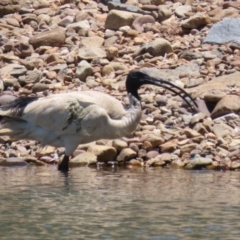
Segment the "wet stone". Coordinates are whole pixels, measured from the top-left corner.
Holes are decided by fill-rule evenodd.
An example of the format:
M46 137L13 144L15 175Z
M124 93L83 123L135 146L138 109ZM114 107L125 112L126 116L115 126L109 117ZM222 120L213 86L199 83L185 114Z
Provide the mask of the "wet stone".
M130 160L136 157L137 155L137 153L130 148L125 148L123 149L122 149L117 158L118 163L119 162L122 162Z
M96 157L93 153L89 152L84 152L82 153L81 153L70 160L69 165L71 167L85 166L92 165L96 165L97 163L97 155Z

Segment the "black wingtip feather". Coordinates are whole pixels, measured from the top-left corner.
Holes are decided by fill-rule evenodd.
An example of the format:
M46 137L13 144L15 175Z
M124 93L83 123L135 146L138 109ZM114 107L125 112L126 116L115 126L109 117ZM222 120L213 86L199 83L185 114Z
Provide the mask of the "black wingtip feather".
M18 117L21 116L26 106L34 101L35 101L40 97L20 97L10 102L8 102L4 104L0 105L0 109L3 110L11 110L14 116Z

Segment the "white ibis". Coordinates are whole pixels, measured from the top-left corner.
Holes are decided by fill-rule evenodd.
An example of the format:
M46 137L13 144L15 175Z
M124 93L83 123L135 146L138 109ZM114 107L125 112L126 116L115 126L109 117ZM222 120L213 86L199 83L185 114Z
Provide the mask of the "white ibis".
M69 171L69 158L79 144L87 143L101 139L114 139L122 137L134 131L140 121L142 112L140 98L138 94L138 90L142 85L149 84L165 88L175 93L185 100L190 107L192 111L196 111L197 105L190 95L180 88L172 83L159 78L154 78L139 70L133 70L129 72L126 81L126 89L128 94L130 105L126 110L121 102L111 96L104 93L93 91L71 92L66 93L54 94L44 97L12 97L8 101L4 95L0 97L0 136L6 135L10 137L14 140L26 139L39 141L42 146L49 145L56 147L65 147L65 156L57 168L61 171Z

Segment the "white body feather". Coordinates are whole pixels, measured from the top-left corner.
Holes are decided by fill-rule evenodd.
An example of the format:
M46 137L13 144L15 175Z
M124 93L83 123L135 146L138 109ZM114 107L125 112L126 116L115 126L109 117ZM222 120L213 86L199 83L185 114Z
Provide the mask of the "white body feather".
M7 135L17 140L22 139L29 139L39 141L43 145L51 145L57 147L65 147L67 156L71 155L78 145L102 139L112 139L121 137L135 130L141 118L141 109L140 102L129 95L130 102L135 103L131 105L129 110L125 110L120 101L104 93L91 91L84 91L82 92L75 92L56 94L40 98L27 104L20 115L14 114L14 109L0 110L0 115L3 116L0 127L0 135Z

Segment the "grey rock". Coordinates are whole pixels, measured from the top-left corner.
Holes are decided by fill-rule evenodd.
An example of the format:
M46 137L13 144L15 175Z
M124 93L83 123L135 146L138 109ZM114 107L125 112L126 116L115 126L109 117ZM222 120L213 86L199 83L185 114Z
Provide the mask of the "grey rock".
M116 149L110 146L96 145L90 145L87 151L92 153L96 156L98 161L102 162L106 162L115 160L116 154L117 154Z
M50 71L54 71L59 72L57 71L62 71L68 68L67 64L65 63L61 63L63 64L58 64L54 66L50 67L49 68Z
M133 21L132 27L139 32L143 32L144 30L143 25L148 24L154 24L155 22L155 20L153 16L149 15L143 15L137 18Z
M117 158L117 161L120 162L127 161L136 157L137 155L137 153L130 148L124 148L124 150L123 148Z
M191 10L192 12L192 7L189 5L184 5L177 7L175 10L176 17L177 16L181 18L185 17L186 13L190 12Z
M37 48L41 46L61 46L65 41L65 29L61 27L57 27L57 28L37 34L29 39L29 43L35 48Z
M235 130L226 124L224 123L218 123L220 124L215 124L213 127L213 131L215 135L219 138L231 135L233 135L234 131Z
M173 51L171 46L170 42L162 38L157 38L159 39L155 39L151 44L147 46L146 51L147 52L151 54L153 56L163 56L167 53L169 53Z
M189 29L194 29L205 26L206 25L209 23L209 18L207 14L206 13L202 13L201 12L197 13L191 17L187 19L182 21L181 23L181 27Z
M0 3L0 17L1 17L7 14L18 12L21 7L21 5L18 0L2 0Z
M179 79L179 75L182 73L185 73L189 75L198 75L200 70L199 65L195 63L188 63L190 64L185 64L178 67L174 69L165 69L149 68L142 68L142 72L143 71L150 75L150 76L158 78L160 75L162 79L168 80L175 81Z
M108 3L108 7L110 12L113 9L118 10L131 12L135 13L144 14L150 14L150 12L149 11L145 11L138 7L130 4L124 4L116 2L111 2L113 1L109 2Z
M189 50L183 50L185 51L181 51L178 55L180 59L181 58L188 60L191 60L201 58L203 57L202 53L198 52L194 52Z
M135 52L133 53L133 57L136 57L141 55L145 53L149 53L153 56L163 56L167 53L169 53L173 51L171 46L170 42L163 38L158 38L153 41L144 45L139 49Z
M18 80L15 78L8 78L4 80L4 85L5 87L9 87L16 86L18 84Z
M9 102L14 101L17 97L13 95L9 94L11 93L5 93L5 92L1 94L0 97L0 105L5 104Z
M118 48L111 46L113 47L106 48L107 59L108 58L109 60L113 60L116 56L117 58L118 52Z
M75 77L80 79L82 81L86 81L86 79L87 77L92 75L93 74L93 70L91 66L87 61L83 60L78 64L78 68L77 66Z
M119 152L125 148L127 148L128 145L125 141L117 139L115 140L113 140L112 145L115 149Z
M105 28L108 29L113 30L117 30L121 27L126 26L131 26L133 22L137 17L142 16L139 14L126 11L115 10L111 10L108 14L105 24Z
M49 89L49 86L47 84L41 83L37 83L33 85L35 86L32 87L32 91L33 93L40 92L44 91Z
M193 114L195 115L191 116L190 123L193 125L204 120L205 117L206 119L206 115L204 113L200 112L201 113Z
M69 161L69 165L72 167L82 166L91 165L96 165L97 163L97 157L92 153L88 152L85 152L81 153Z
M237 161L233 161L230 166L231 171L232 170L239 169L240 167L240 162L238 159Z
M10 73L11 75L16 77L19 76L24 75L27 71L27 70L24 66L20 65L15 67L14 67Z
M20 41L16 43L13 47L14 55L20 57L20 58L24 58L32 55L33 51L34 51L32 46L27 42Z
M106 58L106 53L104 49L96 47L89 48L87 47L83 47L79 49L78 53L78 57L81 59L86 60L90 60L100 58Z
M81 42L84 47L101 47L103 45L104 41L105 40L101 37L97 36L90 36L92 37L88 37L82 38L82 41Z
M89 29L91 28L89 22L86 20L82 20L84 21L75 22L77 23L68 24L67 26L67 30L69 29L73 29L77 32L82 29Z
M237 70L237 72L231 74L225 75L220 76L213 79L196 87L189 89L188 92L191 93L194 98L200 97L204 97L208 92L215 91L231 92L232 88L232 86L235 86L236 88L240 88L240 84L239 77L240 79L240 74Z
M112 36L108 38L107 38L104 43L105 48L106 47L109 47L113 45L118 39L118 36Z
M217 59L215 58L220 57L222 56L222 52L221 54L220 52L216 50L217 51L205 51L201 52L202 55L205 60Z
M197 169L208 166L208 165L212 164L212 159L208 158L199 157L197 158L196 158L190 161L185 167L185 168L190 170L193 169Z
M146 166L151 166L149 167L153 166L151 167L157 167L165 165L165 160L164 162L161 158L161 155L157 155L157 156L146 161Z
M42 75L43 74L39 71L28 71L26 76L20 76L19 79L19 83L23 86L30 83L35 83L39 81Z
M231 113L239 113L240 109L240 97L236 95L227 95L221 99L217 104L211 114L212 119L213 118L215 118Z
M172 16L172 11L170 9L163 5L164 6L159 6L158 9L158 18L159 22L160 22L164 21Z
M24 158L24 161L28 163L28 164L32 164L38 166L44 166L48 165L41 160L38 160L37 158L29 156L28 156Z
M45 24L49 24L51 20L51 17L49 15L45 14L41 14L37 16L37 21L39 25L40 26Z
M146 157L146 159L150 159L154 158L159 155L159 152L157 151L152 150L152 151L147 152Z
M32 13L28 13L30 14L26 14L22 15L22 20L24 24L30 24L31 22L35 22L37 25L37 15Z
M235 43L239 45L240 45L240 34L239 30L240 26L240 18L226 18L221 21L213 25L209 31L208 35L206 37L203 42L205 43L220 44Z
M59 26L64 27L68 26L68 25L73 23L74 19L74 16L67 16L63 18L58 24Z

